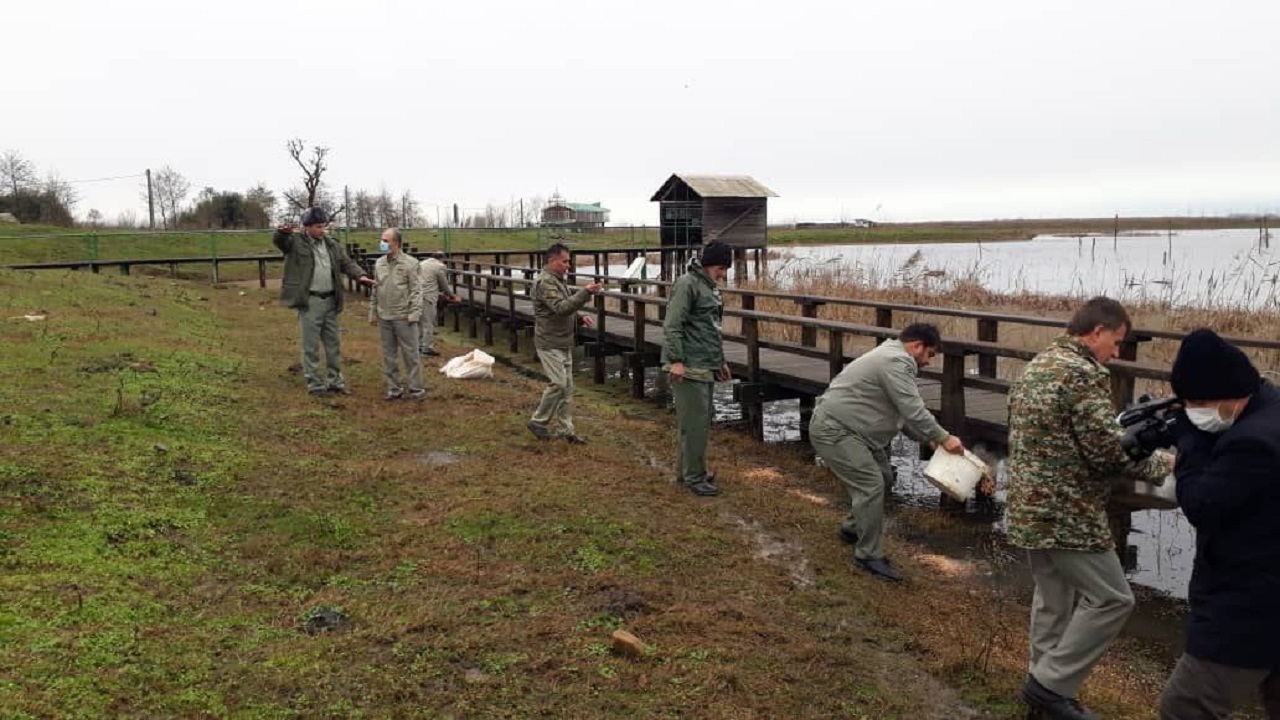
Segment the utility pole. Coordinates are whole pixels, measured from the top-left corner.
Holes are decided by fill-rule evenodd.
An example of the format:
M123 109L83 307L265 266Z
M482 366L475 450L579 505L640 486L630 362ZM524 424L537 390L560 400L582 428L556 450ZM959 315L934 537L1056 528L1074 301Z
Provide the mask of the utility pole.
M154 231L154 206L151 173L149 167L146 171L148 200L149 218L149 229Z

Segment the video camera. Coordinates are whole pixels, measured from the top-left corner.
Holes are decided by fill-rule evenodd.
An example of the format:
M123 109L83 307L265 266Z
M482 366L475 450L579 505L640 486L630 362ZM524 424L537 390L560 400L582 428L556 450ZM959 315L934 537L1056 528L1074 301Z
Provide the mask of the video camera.
M1153 399L1148 395L1142 395L1136 404L1120 413L1116 419L1124 429L1121 444L1127 455L1136 462L1142 461L1159 449L1171 447L1176 444L1175 427L1177 423L1177 412L1182 406L1182 401L1176 397Z

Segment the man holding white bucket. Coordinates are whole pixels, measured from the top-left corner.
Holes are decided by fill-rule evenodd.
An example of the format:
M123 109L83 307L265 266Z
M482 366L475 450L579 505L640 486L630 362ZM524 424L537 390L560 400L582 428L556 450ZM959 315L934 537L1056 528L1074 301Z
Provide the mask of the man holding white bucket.
M893 481L886 448L900 429L915 440L939 445L949 452L964 454L962 441L942 428L926 408L915 380L919 369L928 365L940 346L940 336L936 326L920 323L903 328L897 340L889 340L854 360L836 377L816 403L810 426L810 440L817 454L847 488L851 502L850 510L838 532L843 541L855 545L855 562L876 577L898 583L903 579L886 558L882 540L885 490Z
M1170 469L1167 460L1155 455L1135 465L1121 445L1122 429L1115 417L1106 363L1114 358L1132 323L1120 302L1104 297L1094 297L1077 310L1066 326L1066 332L1027 365L1022 376L1010 392L1008 493L1005 517L1009 542L1027 550L1035 586L1031 612L1029 668L1023 691L1024 701L1056 720L1086 720L1098 718L1075 700L1080 687L1125 624L1135 602L1117 555L1105 509L1110 496L1111 477L1122 474L1159 484Z

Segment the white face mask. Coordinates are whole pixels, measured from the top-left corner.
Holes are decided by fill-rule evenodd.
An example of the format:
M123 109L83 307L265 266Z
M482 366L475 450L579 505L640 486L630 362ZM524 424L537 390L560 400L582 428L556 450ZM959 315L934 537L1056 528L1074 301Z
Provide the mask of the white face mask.
M383 240L384 241L380 241L379 248L380 252L384 253L388 253L390 249L390 245L387 241Z
M1189 407L1185 409L1188 419L1200 430L1211 433L1221 433L1232 426L1234 419L1226 419L1222 418L1217 407Z

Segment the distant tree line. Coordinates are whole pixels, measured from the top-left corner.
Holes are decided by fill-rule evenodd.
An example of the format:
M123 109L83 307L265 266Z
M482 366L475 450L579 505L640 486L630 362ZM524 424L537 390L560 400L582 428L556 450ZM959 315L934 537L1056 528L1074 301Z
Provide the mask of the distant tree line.
M48 172L44 179L40 179L35 165L15 150L6 150L0 157L0 213L12 213L20 222L67 226L74 225L74 208L79 198L73 187L52 171Z

